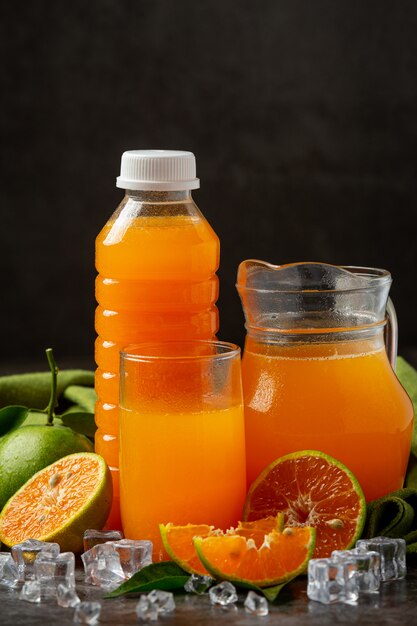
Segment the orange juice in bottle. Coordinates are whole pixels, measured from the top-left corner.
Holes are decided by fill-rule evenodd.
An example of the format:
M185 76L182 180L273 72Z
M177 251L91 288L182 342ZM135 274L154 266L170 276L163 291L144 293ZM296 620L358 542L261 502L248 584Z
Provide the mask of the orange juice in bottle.
M191 152L156 150L127 151L122 155L121 174L117 180L117 186L126 190L124 199L98 236L96 242L96 298L98 303L95 324L97 335L95 357L97 365L95 387L98 398L96 406L96 451L105 458L112 472L114 491L114 505L106 526L114 528L120 527L119 500L119 352L126 345L150 340L155 341L213 339L218 329L218 311L215 305L218 295L219 240L191 197L191 190L199 187L194 156Z

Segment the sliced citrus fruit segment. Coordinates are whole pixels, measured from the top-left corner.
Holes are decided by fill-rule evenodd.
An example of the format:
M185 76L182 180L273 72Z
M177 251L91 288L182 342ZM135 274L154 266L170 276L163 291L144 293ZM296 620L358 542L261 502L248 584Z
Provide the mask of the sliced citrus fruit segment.
M308 561L312 555L315 543L315 529L307 527L286 529L282 532L274 530L265 536L261 546L257 547L253 539L248 539L240 535L231 535L200 537L194 537L194 543L198 556L206 568L213 577L243 583L249 583L262 587L266 587L286 582L304 571Z
M244 506L243 519L250 521L283 512L286 526L312 526L317 530L316 547L314 553L315 558L329 556L334 549L347 549L353 545L362 532L366 514L366 503L361 487L349 469L338 461L319 451L306 450L289 454L278 459L265 468L250 487Z
M164 548L172 559L187 572L203 575L208 575L209 573L200 560L198 556L192 539L197 536L204 537L224 535L222 531L208 525L202 524L189 524L182 526L177 526L171 523L159 525ZM237 528L232 528L226 531L226 535L239 535L247 539L252 539L258 547L263 543L264 537L274 529L279 530L283 530L284 518L282 512L276 516L251 522L239 522Z
M37 473L14 494L5 505L0 516L0 540L9 547L30 538L46 541L53 541L60 544L61 550L77 552L82 548L84 531L89 528L101 529L109 513L112 497L112 484L109 470L103 458L95 453L75 453L62 458Z
M171 558L181 567L187 572L202 575L208 575L207 571L199 559L193 544L193 537L198 536L206 537L215 532L214 527L204 524L189 524L182 526L177 526L171 523L159 525L162 541L165 549Z
M284 514L280 511L275 517L271 516L253 521L239 521L236 529L232 528L225 532L228 535L239 535L247 539L252 539L255 543L256 547L259 547L263 544L265 536L269 534L273 530L282 531L284 528Z

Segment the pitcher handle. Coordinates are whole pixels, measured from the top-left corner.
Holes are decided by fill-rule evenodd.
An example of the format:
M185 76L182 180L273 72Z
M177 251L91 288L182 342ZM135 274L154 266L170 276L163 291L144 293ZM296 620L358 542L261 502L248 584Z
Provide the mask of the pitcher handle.
M396 312L391 298L388 298L387 306L386 311L387 322L385 330L385 343L388 356L392 367L395 372L396 361L398 346L398 325Z

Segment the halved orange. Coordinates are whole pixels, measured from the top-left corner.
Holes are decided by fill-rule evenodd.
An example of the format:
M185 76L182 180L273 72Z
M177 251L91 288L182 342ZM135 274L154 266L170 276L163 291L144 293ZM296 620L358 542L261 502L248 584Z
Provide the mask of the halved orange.
M29 538L59 543L62 551L79 552L82 548L84 531L89 528L102 529L110 509L112 497L112 486L110 472L103 458L96 453L75 453L62 458L37 473L16 492L5 505L0 516L0 541L10 547Z
M224 535L222 531L211 526L203 524L188 524L184 526L177 526L171 523L159 525L164 548L172 559L181 567L186 571L192 574L208 575L209 573L200 560L195 548L193 541L194 537L207 537ZM239 522L237 528L232 528L226 531L226 535L238 535L247 539L252 539L258 547L263 543L264 537L274 529L282 530L283 526L283 513L279 515L265 519L258 520L254 522Z
M357 480L346 466L322 452L307 450L289 454L278 459L265 468L250 487L244 506L243 519L250 521L283 512L286 526L310 526L316 528L317 534L314 558L330 556L333 550L347 549L355 543L362 531L366 515L366 504L362 490Z
M265 536L262 545L257 547L253 539L248 539L240 535L230 535L202 537L193 538L198 556L208 571L214 578L266 587L286 582L305 571L307 564L313 553L315 542L315 529L307 527L301 528L288 528L283 531L273 530Z

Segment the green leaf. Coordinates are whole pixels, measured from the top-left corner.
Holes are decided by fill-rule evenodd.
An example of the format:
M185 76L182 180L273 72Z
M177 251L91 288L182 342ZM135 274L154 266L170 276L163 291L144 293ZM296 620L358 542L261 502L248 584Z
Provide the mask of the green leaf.
M27 417L24 422L23 426L42 425L47 425L47 417L46 413L35 411L30 411L29 409ZM62 420L57 416L54 420L54 424L58 425L62 425Z
M4 376L0 377L0 406L12 405L17 404L39 409L43 409L47 406L50 395L51 383L51 376L50 372L43 372L39 373L32 373ZM94 372L83 370L60 370L58 377L57 384L58 398L60 398L64 391L70 387L83 385L92 387L94 384Z
M82 413L86 412L85 408L83 406L79 405L71 405L71 406L64 411L63 411L61 415L71 413Z
M417 489L417 461L414 456L410 455L405 482L405 487L410 488Z
M186 572L176 564L170 561L163 561L165 562L156 563L149 565L138 572L130 579L114 591L107 595L106 598L115 598L130 593L141 593L150 591L154 589L171 591L178 590L183 590L185 584L190 576L190 574ZM264 595L269 602L274 602L282 589L287 583L266 588L261 588L248 583L234 583L237 587L245 589L250 589Z
M90 413L94 413L97 396L95 392L94 388L74 384L67 387L63 394L63 398L81 407L81 410Z
M415 414L417 415L417 371L403 358L399 356L397 359L396 368L396 373L398 378L410 397L414 407ZM411 448L414 456L417 457L417 419L414 422L414 430L412 438L412 444Z
M285 585L286 587L287 582L279 585L274 586L267 588L259 589L259 590L266 598L269 602L274 602L283 588Z
M288 581L279 585L263 588L247 583L242 582L236 583L238 582L233 582L236 587L255 591L260 594L264 595L269 602L274 602L277 597L282 589L289 581Z
M129 593L138 593L150 591L154 589L163 590L176 590L183 589L190 575L172 561L165 561L152 564L144 568L135 574L127 581L114 591L107 595L106 598L114 598Z
M81 412L69 411L59 416L65 426L69 427L75 431L86 436L93 437L97 428L94 419L94 414L87 412Z
M0 409L0 437L13 430L19 427L25 420L28 414L29 409L26 407L18 405L11 405Z

